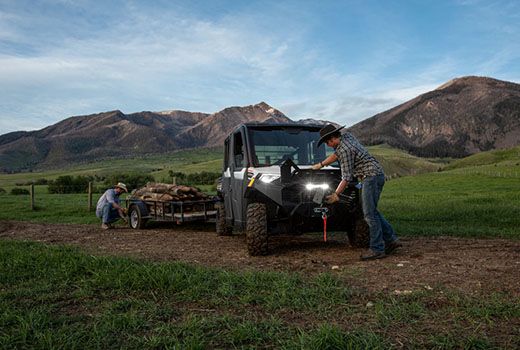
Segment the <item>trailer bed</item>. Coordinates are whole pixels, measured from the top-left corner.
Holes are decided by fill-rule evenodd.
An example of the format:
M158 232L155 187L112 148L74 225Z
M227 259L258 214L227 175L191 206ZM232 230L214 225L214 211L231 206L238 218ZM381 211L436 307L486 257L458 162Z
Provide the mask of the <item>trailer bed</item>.
M215 203L219 200L215 198L205 200L185 201L160 201L133 199L126 199L126 207L128 208L129 222L130 227L135 229L144 227L147 221L151 220L161 222L174 222L177 224L181 224L189 222L215 222L217 212L215 208Z

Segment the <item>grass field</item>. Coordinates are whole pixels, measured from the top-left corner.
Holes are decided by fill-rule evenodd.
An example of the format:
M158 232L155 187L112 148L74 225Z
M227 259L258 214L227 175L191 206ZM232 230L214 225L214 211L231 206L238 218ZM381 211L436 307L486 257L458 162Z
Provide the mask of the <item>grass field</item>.
M511 295L495 294L484 298L441 289L419 291L410 295L368 294L345 282L344 275L327 273L314 276L276 272L236 272L176 263L153 263L124 258L90 256L72 248L49 246L38 243L0 241L0 347L5 349L22 348L61 348L65 349L112 348L140 349L145 348L195 349L214 348L353 349L385 349L392 347L443 349L486 349L494 347L515 348L520 347L520 337L509 329L511 320L520 318L520 304Z
M426 174L395 179L387 183L380 202L380 209L395 227L397 231L404 235L449 235L465 237L497 237L520 238L520 182L520 178L512 177L502 177L480 174L462 174L452 171Z
M299 273L225 270L175 262L157 263L126 258L89 255L76 248L0 240L0 349L26 348L101 349L112 348L203 349L207 348L356 349L418 348L453 349L520 348L520 334L510 329L517 327L520 316L520 305L517 298L503 293L480 295L447 289L441 285L404 295L362 290L350 282L360 273L350 269L313 275ZM381 210L402 236L451 235L465 237L501 237L518 239L520 234L520 178L517 174L519 157L514 151L501 155L491 154L445 165L443 160L418 160L385 147L371 149L388 169L409 169L420 163L414 176L395 177L386 183L380 204ZM99 224L93 212L87 212L87 194L53 195L47 193L46 186L36 186L36 211L30 211L28 195L0 194L0 220L25 220L53 223ZM143 162L141 171L154 173L156 177L166 176L169 170L191 172L214 170L220 163L218 152L200 152L197 160L188 153L166 162L161 157ZM0 185L9 191L15 183L44 177L49 179L66 174L93 174L112 169L110 162L95 168L79 168L34 174L0 175ZM117 167L136 170L135 166L121 161ZM433 172L416 175L428 168Z
M464 174L458 169L450 171L437 172L393 179L387 182L380 203L380 210L394 226L400 235L412 236L449 235L467 237L497 237L520 238L520 178L500 176L489 173ZM93 224L99 222L92 212L87 212L88 194L69 194L63 195L47 194L45 186L36 186L35 201L38 210L31 211L29 205L29 196L25 195L16 196L8 194L0 195L1 207L0 220L24 220L48 222ZM207 192L214 192L213 186L201 186ZM96 194L93 199L95 203L100 194Z

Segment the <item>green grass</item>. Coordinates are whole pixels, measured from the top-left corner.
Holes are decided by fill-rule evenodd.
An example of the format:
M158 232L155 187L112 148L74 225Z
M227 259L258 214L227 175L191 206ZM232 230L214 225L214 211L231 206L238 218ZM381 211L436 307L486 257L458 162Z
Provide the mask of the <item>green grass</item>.
M437 171L445 160L426 160L408 155L402 152L383 145L371 147L371 152L383 161L387 169L413 169L416 174L430 169L435 171L424 174L394 178L387 182L380 203L380 209L394 226L400 235L411 236L450 235L468 237L505 237L516 238L520 237L520 170L518 152L519 148L503 151L496 151L470 157L466 167L459 166L464 160L453 161L457 166L453 167L449 163L445 168L450 170ZM14 183L28 178L29 174L0 175L0 186L7 190L7 194L0 195L1 203L0 219L71 223L96 223L97 220L92 212L87 211L87 194L61 195L47 195L45 186L36 186L36 211L29 210L29 196L15 196L8 194ZM220 166L221 151L198 150L189 152L178 152L169 156L171 164L176 164L173 170L186 172L213 171ZM154 177L159 178L166 175L169 169L167 163L153 163L157 161L165 162L166 155L143 161L151 168L155 164ZM211 193L215 192L214 186L201 186L204 191ZM103 167L87 168L74 171L94 171ZM119 166L127 164L129 160L121 160ZM485 163L499 159L499 163ZM40 178L44 174L37 174L34 179ZM95 204L99 194L94 197ZM474 161L481 158L486 160Z
M386 183L380 203L380 210L391 223L400 235L411 236L451 235L462 237L493 237L520 238L520 178L495 176L482 174L461 174L458 169L451 171L439 172L393 179ZM35 186L36 190L35 199L37 210L32 212L29 207L29 196L25 195L16 196L8 194L0 195L1 205L0 220L26 220L43 222L76 223L88 224L97 223L94 213L87 210L87 194L54 195L46 193L45 186ZM214 191L213 186L201 186L203 190L210 193ZM100 194L95 194L93 200L95 204Z
M449 235L465 237L497 237L520 238L520 178L491 176L480 174L460 174L455 171L448 171L401 178L392 180L386 184L380 203L380 209L398 232L403 235L419 235L423 236L438 235Z
M470 296L447 290L421 291L399 297L383 293L368 295L343 281L341 275L323 274L313 276L276 272L235 272L176 263L153 263L124 258L90 256L74 248L44 245L39 243L0 241L0 348L10 349L15 348L183 348L193 349L214 348L350 349L381 349L404 346L410 348L487 348L497 346L514 348L520 345L520 334L509 329L508 324L517 324L520 319L520 303L509 295L495 294L489 297ZM374 307L366 307L367 301L373 301Z
M30 195L11 195L10 190L13 186L4 187L8 193L0 195L0 220L9 220L30 221L50 223L60 223L93 224L99 223L99 219L95 215L95 206L102 193L94 193L92 197L93 205L92 211L88 210L88 193L76 194L49 194L47 191L47 186L35 186L35 211L31 210L30 205ZM206 193L213 195L217 193L214 185L199 185L198 187ZM124 201L129 195L121 194L121 202L124 206ZM30 188L26 186L22 188Z

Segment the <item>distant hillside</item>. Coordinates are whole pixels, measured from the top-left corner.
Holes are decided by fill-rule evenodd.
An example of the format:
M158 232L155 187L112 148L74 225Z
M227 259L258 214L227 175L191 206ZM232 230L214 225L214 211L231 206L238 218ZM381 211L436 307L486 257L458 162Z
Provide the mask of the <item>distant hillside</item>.
M443 167L443 164L408 154L404 151L386 145L368 146L369 152L380 162L384 169L386 176L391 177L397 177L410 175L414 175L437 171Z
M450 81L433 91L426 93L396 107L365 120L351 127L350 131L367 144L386 143L394 147L406 150L413 154L424 157L461 157L480 152L500 148L510 148L520 144L520 85L513 83L489 78L475 77L465 77Z
M44 178L49 180L64 175L97 175L102 177L121 172L152 174L157 181L169 180L169 171L189 173L205 171L218 172L222 171L223 151L222 147L213 147L178 151L172 153L147 156L139 156L132 158L106 160L80 164L71 164L59 169L52 169L36 172L30 172L10 174L0 174L0 187L13 186L17 183L26 183ZM408 154L403 151L385 145L369 146L369 151L381 162L387 175L393 178L436 171L440 168L440 164Z
M186 148L207 147L222 145L223 140L238 124L249 121L280 123L292 122L282 113L263 102L252 106L227 108L214 114L196 113L183 111L143 112L126 115L120 111L114 111L84 116L72 117L38 131L9 133L0 136L0 171L6 172L31 170L37 168L46 168L110 158L116 158L151 154L166 153Z
M460 159L455 160L446 166L444 170L450 170L454 169L471 167L489 165L502 165L500 166L508 165L516 168L520 173L520 146L509 149L489 151L476 154Z

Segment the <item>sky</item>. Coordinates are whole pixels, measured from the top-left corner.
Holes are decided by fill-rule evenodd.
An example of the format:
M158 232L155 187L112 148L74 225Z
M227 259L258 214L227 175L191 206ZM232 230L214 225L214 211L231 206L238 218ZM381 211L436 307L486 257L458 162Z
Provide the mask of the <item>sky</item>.
M119 109L124 112L179 110L212 113L227 107L251 105L264 101L295 120L307 118L325 119L349 126L433 89L454 78L468 75L487 76L520 83L520 1L440 0L322 1L186 0L125 1L49 0L0 0L0 134L20 130L37 130L69 117Z

